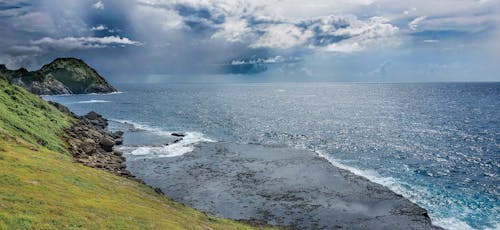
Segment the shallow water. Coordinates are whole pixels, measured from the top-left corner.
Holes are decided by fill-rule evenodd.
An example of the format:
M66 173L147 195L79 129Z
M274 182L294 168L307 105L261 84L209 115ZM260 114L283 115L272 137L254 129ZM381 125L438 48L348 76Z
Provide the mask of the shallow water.
M429 210L434 223L450 229L494 229L500 227L500 178L500 83L378 84L309 84L201 84L117 85L122 94L98 95L51 96L45 98L63 103L79 114L94 110L113 120L111 128L120 129L131 126L135 128L126 135L125 144L129 146L129 157L172 157L190 151L194 143L208 140L242 143L281 144L296 148L314 150L334 164L387 186ZM169 147L162 146L172 132L180 132L189 134L186 140Z

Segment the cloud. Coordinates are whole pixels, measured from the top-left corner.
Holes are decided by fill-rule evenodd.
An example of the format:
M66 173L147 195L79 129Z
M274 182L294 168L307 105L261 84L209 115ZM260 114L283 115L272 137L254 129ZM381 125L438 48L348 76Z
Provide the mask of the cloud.
M14 46L9 49L9 53L12 55L23 55L34 54L39 53L43 51L40 47L36 46L31 46L18 45Z
M296 59L294 60L288 60L283 57L278 55L279 56L276 56L268 58L261 58L242 60L244 59L235 60L231 61L231 65L239 65L258 64L263 63L267 64L271 64L280 63L297 61Z
M99 48L105 48L111 46L135 45L133 46L143 45L140 42L131 40L129 38L116 36L108 36L106 37L73 37L55 38L45 37L39 40L31 41L31 45L36 45L44 48L63 51L76 50L94 49Z
M101 24L102 25L95 26L90 29L93 31L103 31L108 29L107 27Z
M221 25L219 30L212 35L212 39L213 37L215 39L220 38L224 39L229 42L243 42L248 35L253 32L252 31L249 27L248 22L245 20L240 20L230 19Z
M282 23L284 24L270 25L262 30L265 33L249 46L252 48L274 48L285 49L294 47L303 44L315 35L310 31L306 29L302 29L292 24L286 24Z
M420 23L427 19L427 16L422 16L418 17L411 21L408 25L408 27L411 29L409 30L416 31L418 28Z
M142 0L142 6L156 9L161 8L165 10L164 14L176 15L175 29L186 28L192 33L203 34L207 33L211 39L225 40L225 42L246 44L249 49L275 49L279 50L298 49L308 49L312 51L341 52L355 52L363 50L371 45L393 45L399 43L390 41L399 29L381 17L373 17L366 20L362 20L353 15L329 15L304 18L297 18L295 14L287 14L280 11L278 6L295 7L297 11L302 6L313 8L334 6L326 1L317 1L301 4L295 1L261 1L225 0L203 1L181 0L172 1L152 0ZM374 1L364 0L366 1L341 1L337 4L354 5L365 5L370 4ZM381 40L386 43L377 42Z
M388 52L386 59L397 60L404 54L418 53L412 58L402 59L408 62L422 63L436 55L427 52L438 51L443 54L442 59L470 55L488 50L490 60L498 60L498 41L500 37L500 1L484 0L427 0L411 1L389 0L212 0L114 0L68 1L46 0L42 1L26 0L0 1L0 34L0 62L11 63L11 67L30 64L34 68L58 56L78 56L109 72L122 71L127 73L131 70L152 73L264 73L287 74L289 68L302 75L301 68L311 70L315 75L332 72L332 68L338 69L338 74L348 75L359 67L358 63L375 68L381 52ZM391 71L402 71L406 68L396 68L403 62L395 62ZM338 58L353 59L344 63L338 62ZM140 69L129 63L141 63ZM283 69L281 73L272 69Z
M104 10L104 3L103 5L102 1L99 1L95 3L91 6L95 9L100 10Z
M428 39L423 41L425 43L438 43L441 41L434 39Z

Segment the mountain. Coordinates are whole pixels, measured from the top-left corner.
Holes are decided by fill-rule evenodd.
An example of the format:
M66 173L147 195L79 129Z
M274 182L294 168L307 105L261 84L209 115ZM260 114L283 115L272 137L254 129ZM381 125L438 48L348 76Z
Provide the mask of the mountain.
M87 65L84 61L76 58L58 58L36 71L29 71L25 68L21 68L17 70L10 70L5 67L5 65L0 65L0 73L3 73L12 84L15 84L23 87L35 94L42 95L71 94L102 93L107 93L116 92L116 89L107 82L103 77L98 74L96 70Z

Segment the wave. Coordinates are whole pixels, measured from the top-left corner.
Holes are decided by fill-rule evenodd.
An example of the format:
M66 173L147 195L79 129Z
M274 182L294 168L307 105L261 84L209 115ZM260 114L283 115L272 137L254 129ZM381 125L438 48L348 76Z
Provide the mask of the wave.
M115 91L117 92L103 93L91 93L88 95L112 95L125 93L121 91Z
M462 221L455 218L435 218L437 219L433 220L433 224L447 229L466 230L474 230L474 228Z
M325 159L329 162L334 166L348 171L356 175L367 179L372 182L386 186L394 192L401 195L407 199L415 203L428 203L428 207L430 204L421 196L429 192L425 188L407 184L400 182L394 178L390 177L384 177L379 174L373 170L364 170L356 168L346 165L335 159L329 155L320 150L314 151L321 157ZM474 228L467 224L467 223L456 218L449 218L431 217L433 224L440 227L447 229L462 230L473 230ZM405 188L406 187L412 187L415 189L413 191Z
M349 166L334 158L325 152L319 150L315 151L321 157L325 159L334 166L340 168L367 179L372 182L386 186L394 192L401 195L415 203L421 204L426 207L432 207L432 201L426 200L426 198L431 196L430 192L426 188L405 183L398 180L392 177L385 177L373 170L365 170ZM180 141L171 145L159 146L121 147L127 156L135 159L173 157L180 156L193 151L197 143L206 142L216 142L203 134L198 132L186 132L184 138ZM447 229L468 230L475 229L465 222L457 218L449 217L431 216L433 224ZM159 135L171 136L173 132L169 132L141 123L125 120L112 120L121 123L131 125L136 129L155 133ZM499 224L493 224L494 228ZM297 145L296 148L302 148Z
M87 100L85 101L80 101L72 103L74 104L84 104L99 103L109 103L112 101L100 100Z
M155 134L160 135L171 136L172 132L165 131L161 129L142 123L132 121L128 120L115 119L111 119L109 120L115 122L129 126L131 126L131 131L146 131L151 132Z
M178 142L167 145L161 146L122 147L121 150L125 152L126 155L142 158L151 158L172 157L181 156L185 154L193 151L197 143L208 142L216 142L216 141L206 137L204 134L197 132L185 132L183 137ZM159 129L148 125L126 120L111 120L113 121L132 126L134 130L141 130L151 132L159 135L171 137L174 132L170 132Z
M181 141L168 145L157 147L147 146L141 147L137 147L128 154L135 156L141 156L147 158L151 158L172 157L181 156L185 154L193 151L195 147L195 144L203 142L216 142L213 140L205 137L202 133L194 132L187 132Z

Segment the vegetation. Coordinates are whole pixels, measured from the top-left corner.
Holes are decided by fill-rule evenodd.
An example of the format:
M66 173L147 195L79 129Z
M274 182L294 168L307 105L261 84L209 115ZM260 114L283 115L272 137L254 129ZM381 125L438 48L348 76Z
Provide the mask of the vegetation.
M41 95L54 94L70 94L93 93L105 93L116 92L116 89L109 84L103 77L98 74L96 70L87 65L84 61L74 58L58 58L46 65L44 65L41 69L34 71L29 71L25 68L21 68L17 70L8 70L5 65L0 65L0 72L12 83L25 88L35 94Z
M71 119L54 109L47 103L19 87L10 85L0 75L0 229L200 229L248 229L252 227L237 222L211 217L172 201L140 183L114 175L105 171L93 169L73 162L71 156L65 152L65 144L59 137L63 128L71 125Z
M37 144L54 151L65 152L64 144L60 137L62 129L69 126L71 118L65 116L50 105L38 97L28 92L24 89L18 86L14 86L8 83L4 78L0 78L0 131L33 144Z

